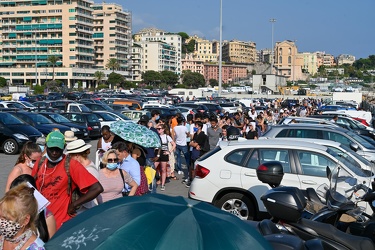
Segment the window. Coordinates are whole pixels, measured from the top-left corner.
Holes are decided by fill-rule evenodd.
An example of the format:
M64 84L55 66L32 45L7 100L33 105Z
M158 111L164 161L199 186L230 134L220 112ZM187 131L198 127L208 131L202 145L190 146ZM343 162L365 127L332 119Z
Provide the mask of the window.
M350 147L350 145L352 142L350 139L345 136L335 132L329 131L323 131L323 139L328 140L330 140L338 142L342 144Z
M76 9L69 9L69 12L76 12Z
M249 149L239 149L231 152L225 157L225 161L226 161L233 164L237 165L242 166L247 157L248 153L249 153Z
M291 172L289 156L289 150L285 149L255 149L252 154L246 166L248 168L255 169L261 164L265 162L274 161L278 161L282 163L283 169L285 173L289 173Z
M277 62L281 64L282 62L282 56L279 57L279 62Z
M306 129L291 129L289 134L288 137L299 138L307 138L322 139L321 135L321 131L320 130Z
M332 171L336 164L336 163L330 159L325 156L318 153L307 151L297 151L298 158L301 166L302 174L306 175L322 177L326 177L326 169L327 165Z
M291 64L291 56L288 56L288 63Z

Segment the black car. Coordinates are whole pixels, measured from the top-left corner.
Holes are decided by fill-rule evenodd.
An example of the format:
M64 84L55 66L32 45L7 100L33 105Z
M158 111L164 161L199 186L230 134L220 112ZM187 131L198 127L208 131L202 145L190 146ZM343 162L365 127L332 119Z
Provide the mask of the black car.
M160 114L160 119L168 119L173 116L174 116L179 112L175 109L169 108L155 107L151 107L153 108L145 108L144 110L151 112L153 111L151 110L158 110Z
M83 104L93 111L108 111L113 112L114 110L112 108L105 104L92 103L86 102L79 102Z
M80 139L83 139L88 137L88 131L87 127L74 123L62 115L58 113L50 112L42 112L38 113L46 117L54 122L71 128L69 129L74 132L74 135Z
M101 124L97 115L93 113L67 112L68 113L64 113L60 114L62 115L74 123L76 123L83 126L87 128L89 137L95 139L95 138L99 138L101 135Z
M42 134L46 136L52 131L57 128L61 133L65 133L65 131L71 130L71 128L54 122L42 115L41 114L28 112L21 111L19 112L11 112L9 113L21 119L41 132Z
M375 131L371 130L368 130L361 122L357 121L352 118L338 115L338 120L335 122L339 125L345 128L347 128L360 135L370 137L375 140ZM314 115L308 117L323 119L331 121L335 115L333 114L325 114L321 115Z
M21 120L11 114L4 112L0 112L0 136L1 150L6 154L17 154L26 142L31 141L35 142L38 137L43 137L42 133L33 127Z

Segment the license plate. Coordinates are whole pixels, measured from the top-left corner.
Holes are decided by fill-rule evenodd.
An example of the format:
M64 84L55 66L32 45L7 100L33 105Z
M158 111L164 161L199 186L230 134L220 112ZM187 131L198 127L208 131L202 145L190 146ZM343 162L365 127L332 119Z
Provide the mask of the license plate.
M98 129L100 127L98 126L93 126L94 129Z

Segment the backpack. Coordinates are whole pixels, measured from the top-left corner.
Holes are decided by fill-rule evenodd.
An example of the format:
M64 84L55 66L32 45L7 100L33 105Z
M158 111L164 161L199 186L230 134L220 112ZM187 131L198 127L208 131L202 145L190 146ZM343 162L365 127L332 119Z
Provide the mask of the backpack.
M82 195L77 187L75 190L74 188L73 192L71 192L72 188L72 181L70 173L70 165L71 159L70 155L67 155L64 164L65 170L68 177L68 181L67 194L71 197L71 201L70 202L72 203L80 198ZM47 156L43 156L38 163L37 168L36 175L35 173L34 179L36 180L39 169L45 160ZM80 207L76 208L79 209L79 208Z

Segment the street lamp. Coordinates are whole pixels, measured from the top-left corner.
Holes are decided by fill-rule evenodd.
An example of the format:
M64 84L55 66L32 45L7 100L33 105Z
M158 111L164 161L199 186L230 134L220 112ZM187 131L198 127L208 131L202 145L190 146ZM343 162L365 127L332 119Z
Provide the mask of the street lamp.
M222 0L220 0L220 24L219 31L220 29L219 36L219 83L218 96L221 97L222 89Z
M271 40L272 44L271 45L271 67L270 71L271 75L273 71L274 53L274 24L276 21L276 19L272 18L268 21L271 22L272 29Z

